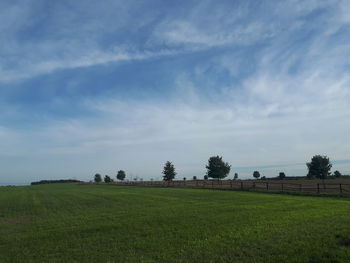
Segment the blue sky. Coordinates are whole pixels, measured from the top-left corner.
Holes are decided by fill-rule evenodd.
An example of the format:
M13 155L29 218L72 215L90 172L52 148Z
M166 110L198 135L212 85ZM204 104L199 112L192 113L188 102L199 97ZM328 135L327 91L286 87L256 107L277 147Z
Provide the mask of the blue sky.
M159 178L165 161L169 160L173 162L180 177L204 176L207 159L213 155L220 155L232 165L232 173L238 172L241 178L248 178L258 168L264 176L276 176L281 169L288 175L305 175L306 163L315 154L329 155L335 169L350 174L350 73L350 2L346 0L303 1L299 0L273 1L105 1L67 0L55 1L33 0L1 0L0 5L0 184L25 183L42 179L71 178L90 180L96 172L114 176L119 169L125 170L130 177Z

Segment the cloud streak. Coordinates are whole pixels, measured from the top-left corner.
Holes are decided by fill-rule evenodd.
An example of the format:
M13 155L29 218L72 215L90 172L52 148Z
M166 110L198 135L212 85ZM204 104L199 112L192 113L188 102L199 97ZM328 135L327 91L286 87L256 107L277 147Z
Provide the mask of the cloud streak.
M181 176L203 176L205 164L209 156L219 154L245 177L251 176L250 168L259 167L273 177L282 168L293 176L306 174L306 165L293 165L307 162L314 154L327 154L334 160L349 160L348 148L350 97L349 57L350 52L347 8L347 1L291 1L258 3L251 1L220 3L208 1L170 8L158 2L152 2L157 8L115 1L97 4L77 1L69 4L65 1L47 6L28 0L25 4L3 3L0 24L2 28L0 50L0 92L3 108L0 124L0 164L14 181L32 180L56 178L62 175L89 180L94 172L112 174L118 169L124 169L129 173L147 178L160 176L161 167L166 160L173 161ZM343 173L350 173L350 165L335 163L335 169L341 167ZM49 15L37 15L45 9Z

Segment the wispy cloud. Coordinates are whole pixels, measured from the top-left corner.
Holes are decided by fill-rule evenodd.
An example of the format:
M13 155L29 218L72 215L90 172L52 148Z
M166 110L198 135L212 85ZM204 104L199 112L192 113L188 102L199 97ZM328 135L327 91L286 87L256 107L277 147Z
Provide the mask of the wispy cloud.
M93 50L85 54L78 57L57 58L50 60L39 61L33 64L31 62L25 63L18 68L14 69L0 71L0 81L5 82L17 81L20 80L37 76L43 74L51 73L57 70L81 68L102 65L110 63L114 63L132 61L143 60L165 56L169 56L179 54L179 51L167 50L160 50L156 52L149 51L139 52L126 51L116 48L112 51L104 52L97 50ZM180 53L187 52L189 51L183 51Z
M49 122L32 130L6 132L12 136L3 135L11 142L3 145L3 157L16 159L25 157L31 159L31 165L42 165L41 169L47 173L51 172L51 167L41 163L44 157L50 165L53 159L58 164L68 159L75 163L73 171L83 178L87 178L90 173L99 169L105 173L113 173L115 169L122 168L132 173L148 178L159 174L162 164L168 159L174 160L180 173L201 175L205 172L204 165L209 156L216 154L222 155L235 167L256 165L265 166L274 161L276 165L287 162L306 162L314 153L328 154L333 159L347 159L348 146L344 141L347 137L347 127L343 120L348 114L340 117L319 114L315 109L307 116L303 113L293 114L287 118L271 117L266 112L265 106L251 106L245 109L241 106L238 111L227 106L206 105L196 106L175 103L153 105L137 102L125 102L112 100L86 102L86 107L94 107L103 118L96 117L83 120L75 119ZM338 134L330 141L329 134ZM52 171L52 177L57 176L57 172ZM293 171L286 166L288 172ZM28 169L27 165L22 169Z
M248 168L259 167L274 174L282 167L296 175L303 175L307 166L296 167L291 164L307 162L313 154L327 154L334 160L348 160L348 136L350 129L347 121L350 112L349 39L348 1L335 0L323 1L273 1L262 3L254 1L240 1L224 3L205 1L170 8L157 2L158 9L146 4L111 1L97 4L92 2L61 2L47 6L29 0L23 3L1 2L0 36L0 89L2 108L0 132L0 164L8 173L20 180L25 172L32 178L49 175L55 177L64 173L86 179L96 171L113 174L116 169L124 169L131 173L150 178L160 174L162 164L169 159L174 162L180 174L202 176L207 158L215 154L221 155L246 176L250 175ZM348 164L342 164L343 172L350 173ZM41 81L40 75L51 73L45 81ZM72 85L70 92L63 92Z

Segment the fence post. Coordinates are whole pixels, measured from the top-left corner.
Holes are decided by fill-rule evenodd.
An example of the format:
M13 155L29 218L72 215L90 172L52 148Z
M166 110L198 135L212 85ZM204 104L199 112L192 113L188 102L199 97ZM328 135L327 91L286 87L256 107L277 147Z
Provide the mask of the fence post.
M256 186L254 181L253 184L253 188L255 191Z
M241 190L243 190L243 182L241 180Z
M284 185L285 184L281 183L281 187L282 193L284 190Z
M269 185L267 181L266 183L266 189L268 192L269 189Z
M299 192L303 191L302 190L302 184L299 184Z
M213 185L214 181L212 179L212 188L214 188Z
M340 192L342 195L342 184L340 182L339 187Z
M319 182L317 185L317 193L320 193Z
M230 182L230 186L232 189L232 179Z

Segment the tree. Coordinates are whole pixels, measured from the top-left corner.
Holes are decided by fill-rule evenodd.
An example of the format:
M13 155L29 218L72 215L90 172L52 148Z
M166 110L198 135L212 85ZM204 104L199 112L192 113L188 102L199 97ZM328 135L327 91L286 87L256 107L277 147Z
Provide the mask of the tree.
M328 178L326 177L330 175L330 172L332 165L330 162L328 157L326 156L316 155L312 157L311 162L307 163L308 171L309 169L307 176L309 178L316 178L323 179Z
M123 181L125 179L126 175L125 171L121 170L120 169L117 173L116 179L117 178L119 180Z
M164 169L163 167L163 171L162 173L164 174L163 179L165 181L171 181L175 178L176 174L174 166L170 161L167 161L165 164Z
M238 178L238 173L235 173L234 176L234 180L237 180Z
M261 176L260 175L259 171L254 171L253 173L253 177L257 179Z
M334 177L339 178L343 175L337 170L334 172Z
M286 176L284 172L280 172L279 175L279 179L284 179Z
M193 180L197 180L197 176L193 176Z
M184 177L183 180L186 181L186 177Z
M208 176L206 175L204 175L204 180L208 180Z
M226 162L225 163L222 159L222 157L216 156L212 156L214 157L210 157L208 161L208 165L206 166L207 170L207 176L216 179L222 179L226 177L229 174L231 166Z
M94 177L94 181L97 183L102 182L102 178L100 174L98 173L96 173Z
M112 180L110 176L106 175L105 174L104 181L105 183L109 183L113 181Z

